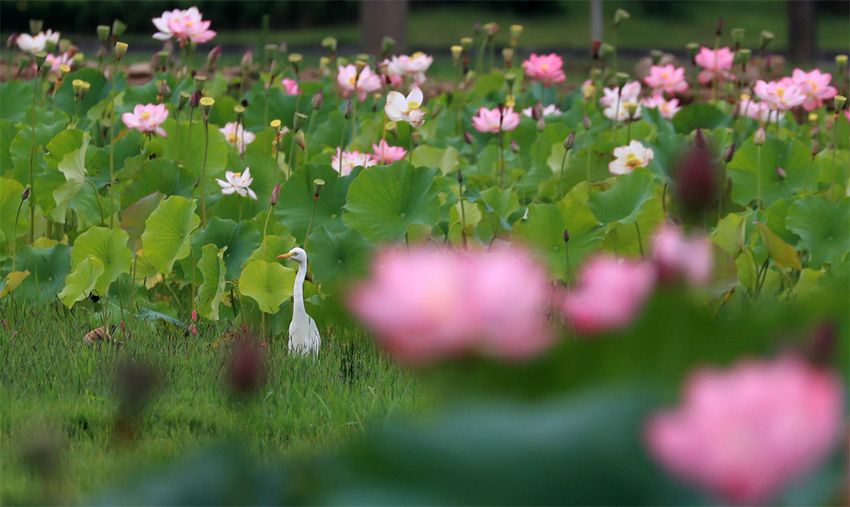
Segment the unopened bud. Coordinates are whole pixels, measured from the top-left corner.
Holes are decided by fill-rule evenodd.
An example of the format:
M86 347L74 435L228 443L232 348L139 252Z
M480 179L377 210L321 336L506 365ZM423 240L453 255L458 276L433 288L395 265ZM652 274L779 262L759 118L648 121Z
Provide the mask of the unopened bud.
M98 25L96 31L97 29L97 35L100 42L105 42L108 40L110 33L110 27L106 25Z
M585 114L583 116L582 123L582 127L586 130L590 130L592 125L591 122L590 118Z
M565 229L563 235L563 239L565 243L568 243L570 239L570 237L569 233L567 229Z
M753 137L753 141L755 145L760 146L764 145L766 141L766 133L763 127L760 127L756 132Z
M697 128L694 133L694 142L697 147L704 150L707 149L707 140L705 134L701 128Z
M323 102L323 92L321 88L313 97L311 101L312 108L315 110L321 109Z
M499 25L495 22L491 22L484 26L486 27L488 36L492 38L492 36L496 34L499 30Z
M191 319L194 323L195 322L198 320L198 315L197 310L193 309L191 315Z
M281 187L281 184L277 184L274 188L271 194L270 201L270 203L272 206L276 205L279 199L279 195Z
M214 105L215 101L212 97L204 97L199 100L200 105L202 108L205 116L209 116L210 112Z
M574 145L575 141L575 131L572 131L566 138L563 143L563 145L566 151L568 151L572 149Z
M241 66L243 70L244 70L248 69L253 63L253 59L252 52L249 48L243 56L241 60Z
M787 174L785 170L779 166L776 166L775 169L777 177L782 180L786 180Z
M846 68L848 61L848 55L844 54L840 54L835 57L835 60L839 70L839 74L843 74Z
M17 44L17 42L19 35L17 32L13 32L8 38L6 42L7 49L11 49L15 47Z
M159 94L163 96L164 97L169 97L171 94L171 90L165 80L161 80L159 83Z
M344 108L344 119L348 119L352 116L353 112L353 108L351 100L349 100L346 104Z
M210 67L214 67L218 60L222 51L221 45L217 45L208 53L207 58L207 65Z
M21 200L23 201L26 201L30 195L30 188L28 187L22 192L21 196Z
M735 153L735 144L733 143L724 150L723 156L723 160L725 163L729 163L733 158Z
M545 131L545 127L546 125L544 117L539 117L536 124L537 131L541 133Z
M303 130L299 130L294 132L293 138L298 147L304 150L306 146L306 139Z
M723 18L718 18L716 26L716 35L717 37L721 37L723 32L723 27L724 23Z
M464 141L468 144L472 145L474 142L474 138L471 133L467 131L468 132L464 132Z
M128 48L128 44L123 42L117 42L115 45L115 55L116 61L120 61L126 52Z
M43 22L44 21L40 20L31 19L29 22L30 31L32 35L36 35L42 30L43 26Z
M519 153L520 149L520 147L516 140L512 140L510 144L510 148L513 153Z
M282 65L276 60L272 60L270 64L269 70L270 76L270 81L273 81L275 77L281 73L283 69Z
M458 170L457 175L457 180L459 184L462 184L463 180L463 175L461 170Z

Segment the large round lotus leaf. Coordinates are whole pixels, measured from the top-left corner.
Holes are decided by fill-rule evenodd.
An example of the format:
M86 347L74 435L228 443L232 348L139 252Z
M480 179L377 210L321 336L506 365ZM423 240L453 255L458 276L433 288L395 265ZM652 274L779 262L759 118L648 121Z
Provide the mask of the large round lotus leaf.
M76 239L71 253L72 269L76 270L77 265L89 257L95 258L101 262L103 272L97 282L96 288L99 294L105 294L109 284L117 278L120 274L128 271L131 264L132 254L127 246L128 240L128 233L121 229L110 229L103 227L92 227L82 234Z
M145 222L157 207L164 197L162 193L155 192L140 199L128 207L124 213L121 220L121 226L128 234L129 238L128 245L134 253L141 248L141 237L145 229Z
M683 134L688 134L697 128L709 130L724 126L729 120L729 116L712 104L694 103L683 108L677 112L672 121L678 133Z
M303 243L306 232L312 218L312 230L323 226L333 231L343 231L345 227L342 222L342 214L352 177L339 177L338 173L328 165L310 164L295 171L282 187L278 203L275 207L275 217L289 227L299 244ZM325 183L320 192L319 199L314 201L315 194L313 181L321 178Z
M588 207L581 203L567 198L555 204L529 204L528 218L513 225L512 238L530 247L549 267L553 274L564 280L568 280L567 245L569 248L569 266L572 271L570 277L574 277L576 269L583 258L594 251L598 250L604 235L604 230ZM569 242L565 244L564 235L565 230L569 232Z
M836 204L820 196L810 196L793 203L788 211L786 225L791 231L800 236L802 245L808 250L810 257L808 267L818 270L825 262L834 265L839 264L848 252L850 241L850 197L844 196Z
M33 98L33 88L34 82L30 80L25 81L17 79L13 79L6 82L0 85L0 118L15 121L20 121L25 118L27 106L31 106Z
M162 273L170 274L175 261L186 257L190 252L190 235L199 225L200 219L194 212L196 205L196 201L177 196L172 196L162 201L146 221L146 229L142 236L142 242L147 260Z
M104 273L104 267L100 260L93 257L88 257L77 263L74 270L66 277L64 289L58 296L65 305L70 308L78 301L85 299L92 293L99 295L106 294L96 288L98 281Z
M226 248L218 248L211 243L202 248L202 255L198 265L204 281L198 288L199 305L198 310L201 316L217 321L219 317L219 306L223 298L226 284L225 279L226 268L223 259L223 254Z
M245 267L239 280L239 290L241 294L250 297L256 301L261 311L268 313L276 313L282 303L292 295L296 272L278 263L268 263L262 260L258 260L248 263Z
M264 260L269 263L276 262L275 259L278 256L286 253L296 246L294 238L290 234L285 237L269 234L265 236L265 244L262 240L260 244L243 264L244 265L255 260Z
M236 222L232 220L223 220L217 217L212 217L206 228L198 233L192 241L192 247L196 259L200 259L202 253L201 249L204 245L213 244L219 248L227 247L222 257L227 269L227 280L231 280L240 276L243 263L250 257L252 253L261 243L261 234L252 222Z
M633 223L643 208L645 202L655 195L653 175L646 168L638 168L633 171L619 177L617 182L613 188L607 191L592 194L586 203L598 220L604 224L615 222L626 224Z
M79 106L80 117L85 118L88 111L91 107L108 98L111 92L113 83L107 80L103 73L93 68L85 67L66 75L57 93L57 104L60 109L70 114L75 114ZM73 82L76 78L87 82L91 85L83 100L75 100L75 93L73 87ZM117 92L121 92L127 85L126 73L118 72L115 86Z
M372 247L359 231L353 229L349 229L340 234L332 233L323 227L310 234L308 245L308 256L315 279L324 286L335 287L347 278L365 273L370 263Z
M178 165L175 161L162 158L156 158L152 160L144 161L134 175L132 180L122 193L121 200L122 207L126 207L155 192L159 192L165 196L178 195L188 198L192 197L197 179L189 170Z
M364 169L351 184L343 218L346 225L360 231L365 237L374 242L390 242L402 239L409 225L420 223L425 224L433 224L439 215L439 199L433 185L434 178L438 172L437 168L414 167L405 161L400 161L386 166L375 166Z
M202 123L195 124L190 129L189 122L181 122L179 128L170 116L162 125L167 133L167 138L158 140L162 143L165 158L176 160L197 178L201 177L204 158L205 142L204 128ZM207 151L206 174L208 187L216 182L211 178L219 177L223 179L229 146L223 134L218 130L219 126L208 124L209 144Z
M808 179L815 180L808 176L809 171L808 167L812 149L797 139L777 139L771 138L762 146L759 166L758 148L751 139L745 142L735 153L727 168L728 175L732 182L732 201L745 207L758 198L758 173L761 178L761 198L766 208L779 199L795 196L796 192L803 189ZM777 166L785 171L785 178L778 176Z
M56 295L64 286L65 278L71 270L70 245L58 244L48 248L34 248L28 245L18 248L16 257L15 270L20 271L30 271L30 275L23 281L15 291L14 296L17 301L40 306L55 300Z

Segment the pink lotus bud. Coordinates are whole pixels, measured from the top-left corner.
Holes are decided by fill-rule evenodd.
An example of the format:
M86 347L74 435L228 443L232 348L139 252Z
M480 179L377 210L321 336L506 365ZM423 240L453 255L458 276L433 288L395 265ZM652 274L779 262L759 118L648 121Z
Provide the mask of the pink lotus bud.
M652 259L657 271L659 280L668 283L673 283L684 280L693 285L707 285L711 280L713 268L712 244L704 237L700 236L686 237L683 231L678 227L671 225L663 225L654 237Z
M766 133L763 127L760 127L756 132L753 137L753 141L755 145L760 146L764 145L766 141Z
M470 132L464 132L464 139L466 143L472 145L474 142L474 138Z
M17 40L19 36L18 33L14 32L8 38L6 43L7 47L7 49L11 49L17 46Z
M519 153L520 149L520 147L516 140L512 140L510 144L510 148L513 153Z
M196 91L190 96L189 103L190 107L195 108L200 104L201 94L200 92Z
M191 318L193 322L196 322L198 319L198 315L197 310L193 309L191 314Z
M733 158L735 153L735 145L734 143L727 147L723 155L723 159L725 163L729 163Z
M271 194L270 203L272 205L276 205L278 201L281 187L281 184L277 184L274 188Z
M719 179L713 158L708 150L695 146L686 153L678 163L675 179L675 192L681 207L682 213L690 218L696 219L718 202L717 196L719 191Z
M787 176L787 172L782 168L780 166L776 166L775 169L777 176L780 180L785 180Z
M243 56L241 60L241 65L243 70L247 70L253 63L253 59L252 52L249 48Z
M21 200L23 201L26 201L30 195L30 188L28 187L22 192L21 196Z
M323 91L320 89L313 97L311 101L312 109L317 110L321 109L321 108L323 104Z

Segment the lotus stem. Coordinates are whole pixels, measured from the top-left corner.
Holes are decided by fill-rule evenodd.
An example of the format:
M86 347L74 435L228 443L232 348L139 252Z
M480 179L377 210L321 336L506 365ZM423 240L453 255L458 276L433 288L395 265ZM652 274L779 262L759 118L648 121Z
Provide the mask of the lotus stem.
M206 226L206 169L208 152L209 138L208 122L209 123L208 115L204 114L204 132L205 138L203 162L202 166L201 189L201 220L202 226Z
M645 259L644 250L642 244L642 239L639 224L636 220L634 223L636 229L638 242L641 256L641 259L643 260Z
M34 241L35 207L34 182L33 166L35 151L35 138L36 116L36 108L38 85L38 72L37 70L33 82L32 122L31 150L29 165L30 211L30 224L28 241L30 244Z
M116 92L116 87L118 67L118 58L113 65L112 86L112 90L110 96L110 125L109 129L110 135L110 148L109 159L110 179L109 183L110 201L110 229L112 229L114 224L114 216L115 212L114 207L114 140L115 121L114 100Z

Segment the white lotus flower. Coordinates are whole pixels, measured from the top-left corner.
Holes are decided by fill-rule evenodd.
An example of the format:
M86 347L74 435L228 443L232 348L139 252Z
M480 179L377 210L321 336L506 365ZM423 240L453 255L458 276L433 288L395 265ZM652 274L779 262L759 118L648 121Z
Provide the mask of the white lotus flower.
M250 174L250 168L246 168L244 173L234 173L231 171L226 171L226 182L220 179L216 179L217 183L222 187L222 194L228 195L234 193L234 192L243 197L250 196L252 199L257 200L257 196L254 191L249 188L249 185L254 181Z
M420 88L414 87L406 98L402 93L395 91L390 91L387 96L387 101L385 107L385 111L388 117L393 121L406 121L413 127L418 127L424 124L425 118L425 112L420 109L424 98L423 94Z
M646 167L654 158L654 153L652 149L644 147L638 140L632 140L628 146L623 146L615 148L613 152L616 159L609 163L609 170L612 174L619 175L625 174L631 172L638 167Z
M17 42L18 47L23 51L31 54L36 52L45 50L47 41L51 41L58 45L60 34L60 32L54 32L49 29L46 32L42 31L34 36L27 34L22 34L18 37Z

